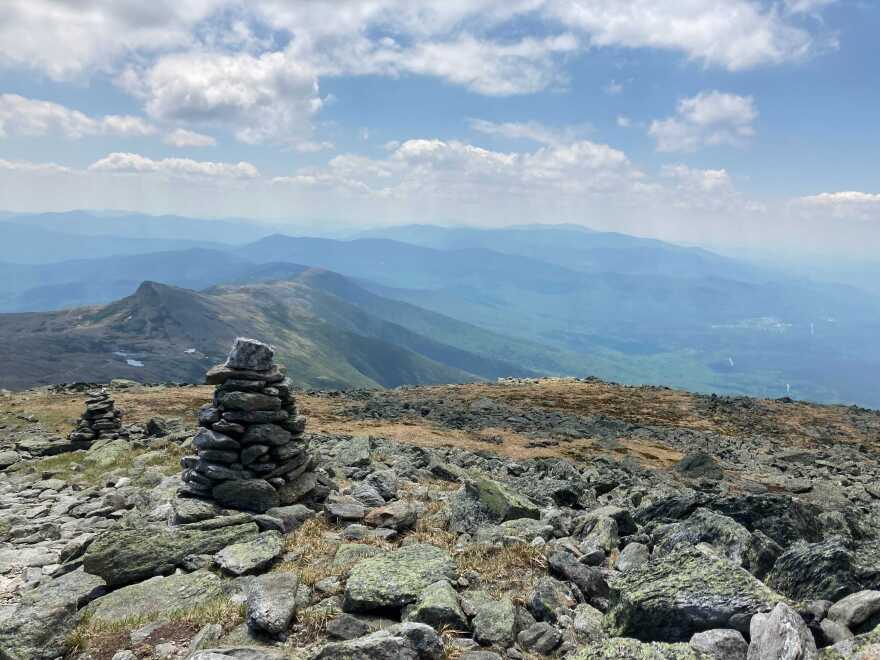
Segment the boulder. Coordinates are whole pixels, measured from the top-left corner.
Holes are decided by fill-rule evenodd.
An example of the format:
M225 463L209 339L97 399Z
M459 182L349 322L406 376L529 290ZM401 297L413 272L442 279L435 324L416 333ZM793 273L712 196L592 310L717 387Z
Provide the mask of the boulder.
M450 531L473 533L481 525L487 523L498 523L523 518L540 519L540 509L526 497L512 491L500 483L484 477L465 480L462 488L450 500Z
M255 577L249 588L246 603L246 622L251 629L275 637L282 636L287 630L296 612L296 599L299 583L298 574L289 572L274 572Z
M693 547L700 543L706 543L713 547L718 553L737 565L748 568L748 555L752 542L752 534L744 527L731 518L714 512L706 508L698 508L686 520L659 528L654 536L655 552L659 554L666 554L680 547Z
M512 601L506 598L494 599L486 598L477 604L472 622L474 639L481 644L489 646L496 645L507 647L515 641L516 635L516 609Z
M750 629L751 640L747 658L751 660L764 660L770 658L777 660L814 660L819 657L813 636L803 620L796 611L784 603L778 603L770 613L757 613L751 618Z
M117 624L131 619L194 609L221 597L223 593L222 581L220 577L205 571L198 571L188 574L177 574L166 577L157 577L121 588L106 595L87 606L86 611L93 622L110 625Z
M132 583L159 575L171 573L176 567L180 566L187 555L214 553L231 544L251 540L258 535L258 527L253 522L206 530L147 528L128 530L111 530L100 535L90 544L83 556L83 566L88 573L102 577L109 585L114 587Z
M715 660L746 660L749 646L742 634L738 630L724 629L714 629L694 634L689 644L694 649L705 653Z
M542 655L548 655L560 645L562 641L562 635L555 627L548 623L544 622L538 622L519 632L517 639L519 646L526 651L530 653L536 653Z
M214 555L214 559L217 565L227 572L236 575L242 575L260 571L268 567L280 556L284 549L283 539L280 533L276 531L265 531L252 540L227 546Z
M212 488L212 496L220 506L258 513L263 513L272 508L278 507L280 503L278 494L274 487L263 479L228 480Z
M427 624L438 630L448 627L460 631L465 631L469 628L467 618L461 608L458 595L448 581L440 580L426 587L419 595L415 604L404 611L404 621Z
M860 586L853 561L853 556L840 537L836 537L820 543L796 543L789 548L778 558L766 579L768 586L795 600L825 600L836 601L859 590Z
M106 584L101 578L85 573L81 568L36 587L21 593L17 602L0 606L0 658L7 660L51 660L64 654L66 638L80 620L81 608L105 592Z
M635 637L640 640L677 642L688 641L694 633L717 628L742 628L753 614L770 609L785 598L771 590L743 569L702 548L680 549L621 575L612 580L609 609L606 623L611 635Z
M418 518L418 510L414 503L404 500L399 500L371 510L365 515L364 522L373 527L379 527L393 529L399 532L414 528Z
M448 553L434 546L425 544L414 544L358 562L352 569L347 581L343 608L349 612L365 612L387 608L400 608L416 601L425 588L439 580L455 580L456 565Z
M830 607L827 613L827 618L843 625L852 630L856 630L866 622L872 620L880 611L880 591L874 590L864 590L849 595L835 603Z

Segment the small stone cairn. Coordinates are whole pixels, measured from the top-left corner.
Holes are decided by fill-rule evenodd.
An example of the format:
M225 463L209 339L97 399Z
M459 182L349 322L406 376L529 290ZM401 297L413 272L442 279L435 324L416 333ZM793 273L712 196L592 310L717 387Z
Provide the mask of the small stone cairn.
M285 375L286 370L274 364L274 348L253 339L237 338L225 364L214 367L207 372L206 383L216 385L213 402L199 411L199 430L191 443L199 454L182 458L184 486L180 495L214 500L224 507L260 513L277 506L298 503L316 487L315 461L309 451L308 441L304 437L306 418L298 414L289 379Z
M86 409L78 423L76 429L69 434L68 439L73 445L88 448L95 441L99 439L115 439L125 434L121 431L122 423L122 411L115 409L114 401L106 390L88 392L86 402Z

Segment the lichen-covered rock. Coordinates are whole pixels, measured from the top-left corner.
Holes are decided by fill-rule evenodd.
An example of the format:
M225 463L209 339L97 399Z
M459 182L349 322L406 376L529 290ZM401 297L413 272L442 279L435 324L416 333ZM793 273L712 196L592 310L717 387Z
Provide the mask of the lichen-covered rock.
M748 660L764 660L770 658L777 660L816 660L818 654L812 634L798 613L785 603L778 603L770 613L759 613L752 617L750 625L751 640L748 653Z
M682 643L643 643L633 638L613 638L592 644L573 655L573 660L713 660L711 656Z
M860 585L855 573L852 553L840 538L835 537L826 541L812 544L796 543L785 551L776 561L766 580L768 586L796 600L828 600L835 601L859 590Z
M90 544L83 557L83 564L86 572L102 577L109 585L114 587L140 581L158 575L168 574L181 564L187 555L215 553L230 544L249 541L259 535L258 527L254 522L211 529L180 529L146 528L126 530L113 530L103 533Z
M696 650L704 652L715 660L746 660L749 646L741 633L737 630L725 629L714 629L695 634L690 641L690 646Z
M493 645L508 646L514 642L516 637L516 609L513 603L507 598L499 599L482 599L476 606L476 612L472 622L473 627L474 639L481 644L489 646Z
M296 612L296 598L299 581L297 573L288 572L276 572L265 574L255 578L249 588L246 603L246 620L249 628L275 637L283 635L287 630Z
M770 609L785 598L772 591L746 571L702 548L679 549L622 575L611 582L610 607L606 617L606 624L611 635L632 637L646 641L653 641L686 642L695 633L715 628L741 628L753 614Z
M729 517L714 512L706 508L699 508L684 521L659 528L654 538L655 550L658 554L666 554L680 547L693 547L700 543L708 543L720 554L736 564L748 568L747 561L748 552L752 542L752 535L747 529Z
M449 627L455 630L464 631L468 629L468 621L460 605L458 595L448 581L442 580L427 586L419 595L415 604L407 609L404 614L404 621L426 624L438 630Z
M0 658L7 660L49 660L63 655L65 638L78 622L81 608L104 592L106 585L101 578L85 573L81 568L21 594L17 602L0 607Z
M500 483L484 477L465 480L463 488L450 499L450 530L458 532L473 532L481 525L488 523L498 524L506 521L524 518L540 519L540 509L526 497L514 492Z
M283 550L283 537L276 531L266 531L250 541L228 545L214 555L214 559L217 565L229 573L236 575L242 575L262 570L266 568L280 556Z
M353 567L346 584L344 610L351 612L364 612L387 608L400 608L416 601L420 593L428 586L439 580L454 580L456 571L455 563L448 553L434 546L425 544L414 544L374 557L362 560Z
M146 617L160 613L166 617L173 613L194 609L223 596L222 581L220 577L206 571L198 571L190 574L177 574L166 577L157 577L118 589L92 602L86 609L93 622L105 624L114 624L133 618Z

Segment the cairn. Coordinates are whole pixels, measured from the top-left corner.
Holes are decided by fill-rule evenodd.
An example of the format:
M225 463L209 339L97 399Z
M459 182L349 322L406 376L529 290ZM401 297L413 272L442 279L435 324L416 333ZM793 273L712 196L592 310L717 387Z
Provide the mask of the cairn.
M225 364L214 367L207 374L206 383L216 385L213 402L199 411L199 429L192 443L199 455L182 458L184 488L180 490L180 495L211 499L225 507L260 513L274 507L297 503L316 488L315 461L309 452L308 442L304 437L306 418L298 413L286 370L274 364L274 348L253 339L237 338Z
M95 441L99 439L115 439L125 434L121 429L121 424L122 411L115 409L114 401L106 390L90 391L85 402L86 408L77 425L76 429L69 434L68 440L76 446L87 448Z

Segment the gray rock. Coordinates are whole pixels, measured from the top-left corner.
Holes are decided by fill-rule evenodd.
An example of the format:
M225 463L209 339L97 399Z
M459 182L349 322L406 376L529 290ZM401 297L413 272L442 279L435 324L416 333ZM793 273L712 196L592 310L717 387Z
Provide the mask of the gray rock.
M353 567L346 584L344 610L351 612L364 612L387 608L399 608L415 602L424 589L438 580L454 580L456 568L454 562L448 553L434 546L423 544L414 544L374 557L363 560Z
M686 455L676 464L674 469L683 476L690 479L698 479L703 478L713 480L721 480L724 476L722 469L715 458L703 452L695 452Z
M736 630L724 629L714 629L694 634L689 643L691 647L706 654L716 660L746 660L749 646L740 632Z
M223 596L222 580L217 576L205 571L198 571L190 574L178 574L166 577L157 577L118 589L94 601L86 607L86 611L96 623L112 625L129 619L152 616L158 613L193 609Z
M612 581L607 626L611 635L634 637L641 640L679 642L688 641L694 633L717 628L733 628L753 614L770 609L785 598L771 590L746 571L706 550L696 548L678 550L619 576Z
M276 531L266 531L249 541L229 545L215 554L214 558L216 563L224 570L235 575L242 575L263 570L273 563L283 552L284 547L282 535Z
M131 530L111 530L100 535L90 544L83 556L83 564L86 571L103 578L111 586L118 586L135 582L158 575L167 574L179 566L188 555L216 552L233 543L248 541L258 536L258 527L253 522L207 530L146 528Z
M237 337L224 365L233 369L239 369L253 371L264 371L272 368L275 351L271 346L257 340L241 337Z
M240 480L226 481L214 487L211 494L220 506L258 513L264 513L268 510L280 506L278 492L266 481L261 479Z
M524 518L540 519L540 509L526 497L514 492L499 482L483 477L478 477L473 479L466 479L461 490L449 499L450 513L449 527L451 531L473 533L479 527L487 523L499 524L506 521Z
M281 427L271 423L255 423L248 427L241 440L241 445L266 445L275 447L285 445L290 442L292 437L290 433Z
M650 555L648 547L641 543L633 542L626 545L619 555L616 564L616 568L623 573L643 565L649 561Z
M363 436L355 436L345 443L341 445L337 452L336 461L340 465L348 467L365 467L370 464L371 456L371 442L369 437Z
M859 590L860 585L855 573L852 553L838 536L820 543L797 543L790 547L779 557L766 579L768 586L796 600L827 600L836 601Z
M778 603L770 613L757 613L751 618L750 629L751 641L747 656L749 660L764 660L770 658L777 660L813 660L819 657L813 636L797 612L784 603Z
M282 533L287 534L297 529L307 520L315 516L315 512L311 509L299 504L271 508L265 513L282 521Z
M555 627L548 623L544 622L538 622L521 631L517 637L517 643L526 651L546 655L550 653L560 645L562 641L562 635Z
M569 587L564 583L549 577L541 577L528 595L526 603L528 609L536 620L553 623L557 621L560 610L570 610L575 607L576 601Z
M277 397L255 392L243 392L232 391L218 393L217 400L225 411L276 411L281 409L281 400Z
M472 622L474 639L484 645L491 645L510 646L516 639L516 613L514 604L507 598L502 598L497 600L485 600L476 605L476 612Z
M400 532L414 528L418 517L418 510L414 504L405 500L399 500L371 510L365 515L364 520L367 525L395 530Z
M466 631L468 627L468 621L459 603L458 595L448 581L442 580L427 586L419 595L415 604L407 609L404 614L404 621L426 624L438 630L448 627L460 631Z
M299 581L297 574L288 572L274 572L257 577L250 585L246 603L246 622L251 629L276 637L283 635L287 630L296 612L296 598Z
M50 660L63 654L67 635L79 622L81 608L105 592L107 586L101 578L85 573L81 568L31 590L24 591L16 603L0 606L0 656L6 660Z
M864 590L849 595L835 603L830 607L827 613L827 618L855 630L865 622L871 619L880 612L880 591L874 590Z

